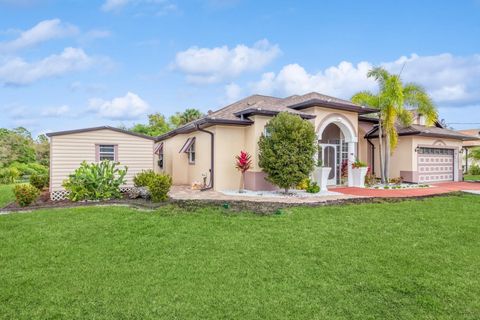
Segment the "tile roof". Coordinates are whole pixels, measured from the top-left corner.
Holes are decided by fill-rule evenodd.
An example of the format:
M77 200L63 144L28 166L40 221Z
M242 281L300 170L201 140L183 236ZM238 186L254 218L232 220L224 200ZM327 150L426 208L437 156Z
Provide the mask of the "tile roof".
M480 138L480 130L478 127L477 129L473 129L459 130L457 132L464 134L473 136L479 138ZM467 147L475 147L480 146L480 140L476 140L478 141L472 141L464 142L464 146Z
M427 126L415 124L405 127L400 125L396 125L397 131L400 136L416 135L423 136L444 138L448 138L466 141L473 140L478 140L479 138L461 133L453 130L438 127L434 126ZM374 138L378 137L377 126L372 130L365 136L369 138Z

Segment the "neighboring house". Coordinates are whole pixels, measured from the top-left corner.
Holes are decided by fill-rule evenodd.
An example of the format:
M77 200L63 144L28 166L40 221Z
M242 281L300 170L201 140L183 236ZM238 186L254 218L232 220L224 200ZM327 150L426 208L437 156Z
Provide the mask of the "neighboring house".
M480 165L480 161L478 160L473 159L469 157L469 151L474 148L480 148L480 140L475 140L471 141L464 141L463 146L464 150L462 156L463 171L464 173L468 173L469 167L473 164L475 164ZM471 136L472 136L478 139L480 138L480 129L475 129L458 130L459 133L465 134Z
M105 127L59 132L48 134L51 139L51 192L62 192L61 182L84 160L91 162L101 160L105 150L111 153L107 156L130 168L125 188L132 187L132 176L143 169L152 169L170 174L175 185L205 184L216 190L233 190L239 187L240 174L234 167L235 156L243 149L252 155L253 167L245 176L245 188L252 190L271 190L276 188L265 180L265 176L258 164L258 141L268 121L281 111L287 111L312 122L317 133L319 144L319 153L324 165L335 169L330 172L329 185L340 184L341 168L344 161L354 162L357 158L368 163L375 174L379 177L378 137L375 118L367 115L374 114L377 110L354 104L348 101L313 92L308 94L283 98L258 95L250 96L158 137L153 138L110 127ZM459 154L463 141L476 138L443 128L439 125L428 127L422 124L422 117L417 117L414 124L407 128L399 128L400 135L398 146L391 158L390 177L402 176L408 182L460 181L462 177ZM348 165L347 184L352 185L351 166Z

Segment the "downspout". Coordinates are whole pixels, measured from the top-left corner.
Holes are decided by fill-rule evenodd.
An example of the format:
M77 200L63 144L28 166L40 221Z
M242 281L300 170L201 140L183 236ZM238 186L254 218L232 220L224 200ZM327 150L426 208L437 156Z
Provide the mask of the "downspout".
M197 130L206 133L210 135L211 139L211 151L210 180L209 184L205 187L200 190L203 191L213 189L214 185L214 134L210 131L200 128L199 123L195 124Z
M375 146L371 141L371 140L367 138L367 141L370 146L371 146L372 150L372 174L375 175Z

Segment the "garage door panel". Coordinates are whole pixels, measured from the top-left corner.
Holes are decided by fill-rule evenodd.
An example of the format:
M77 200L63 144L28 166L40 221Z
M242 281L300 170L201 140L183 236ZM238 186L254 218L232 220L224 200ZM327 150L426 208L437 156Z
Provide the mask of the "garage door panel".
M418 153L418 166L417 170L420 183L428 182L453 181L454 177L454 153L453 149L429 148L419 148Z

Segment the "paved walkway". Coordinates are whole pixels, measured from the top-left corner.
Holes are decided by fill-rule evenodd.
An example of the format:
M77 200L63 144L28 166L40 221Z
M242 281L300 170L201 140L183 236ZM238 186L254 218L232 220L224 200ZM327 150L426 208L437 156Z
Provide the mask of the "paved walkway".
M329 189L329 190L347 195L361 196L366 197L393 198L410 197L416 197L441 194L457 191L480 191L480 183L472 182L445 182L434 184L428 188L398 189L372 189L348 187L336 187Z
M197 190L193 190L188 186L182 186L176 185L171 188L169 195L172 199L183 200L214 200L237 201L267 202L286 203L315 203L346 199L361 198L358 196L349 194L337 193L333 192L328 195L322 195L307 197L285 196L265 196L236 195L226 194L211 190L203 191Z

